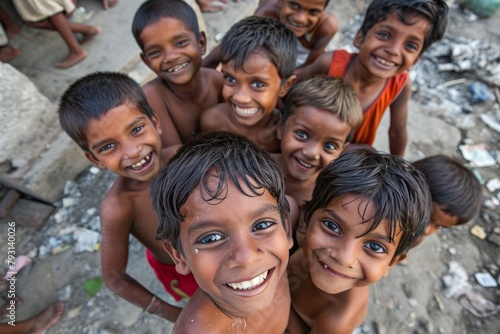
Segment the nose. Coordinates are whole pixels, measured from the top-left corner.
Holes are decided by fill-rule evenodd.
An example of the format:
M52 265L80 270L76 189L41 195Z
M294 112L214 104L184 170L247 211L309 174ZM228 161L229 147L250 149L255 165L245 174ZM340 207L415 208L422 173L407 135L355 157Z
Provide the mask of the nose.
M227 263L230 268L239 267L247 267L252 264L260 258L263 253L255 239L249 236L245 236L243 237L235 237L231 238L231 243L230 250L228 253Z
M142 150L142 145L139 144L133 141L131 141L123 145L123 152L124 158L129 159L133 159L139 157L140 153Z
M244 86L238 85L239 86L232 87L232 98L231 98L235 103L240 104L246 104L250 102L251 101L251 97L248 91Z
M304 10L300 10L296 13L295 17L295 21L300 24L305 24L307 21L307 15L305 11Z
M317 143L309 141L303 149L302 151L305 157L306 157L311 160L319 160L320 158L320 153L319 148Z
M358 253L358 249L359 245L355 242L351 241L346 241L348 242L344 242L337 247L333 249L331 249L330 254L341 266L352 268L354 267L357 260Z
M178 59L179 57L179 53L174 51L174 49L172 48L166 48L164 52L165 52L164 54L163 63L167 63L172 62Z
M391 55L395 56L399 56L401 53L401 52L403 41L397 40L393 40L390 44L386 46L386 52L387 52Z

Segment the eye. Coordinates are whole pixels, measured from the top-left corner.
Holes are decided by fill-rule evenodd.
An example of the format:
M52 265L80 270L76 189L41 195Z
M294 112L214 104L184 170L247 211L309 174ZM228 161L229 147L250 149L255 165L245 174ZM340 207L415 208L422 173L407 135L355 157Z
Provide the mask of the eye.
M407 43L406 47L409 49L417 51L419 50L419 46L417 44L409 42L410 43Z
M102 152L112 149L114 146L114 144L107 144L105 145L99 149L98 153L99 151L99 153Z
M261 230L264 230L276 224L274 221L270 221L266 220L265 221L261 221L256 223L253 227L252 230L253 232Z
M175 44L176 47L181 47L185 46L189 43L189 39L185 39L185 40L180 41Z
M379 253L387 253L387 251L384 246L379 243L371 241L365 244L365 247L372 251L372 252Z
M298 131L295 132L296 136L300 139L303 140L307 140L308 138L308 134L306 132L298 130Z
M318 16L321 12L322 11L318 10L314 9L316 10L310 10L309 13L311 16Z
M330 220L323 220L322 223L326 228L336 234L340 234L340 227L334 222Z
M197 243L204 244L208 244L213 243L219 241L223 239L223 236L219 234L215 233L211 234L209 234L202 237L195 242Z
M236 81L232 76L228 75L225 75L223 76L225 81L226 82L230 84L235 84L236 82Z
M132 135L135 135L141 131L144 127L145 126L139 126L135 127L132 131Z
M153 50L148 52L147 52L146 56L147 58L151 58L153 59L160 55L161 52L158 50Z
M337 145L335 145L335 144L331 142L328 142L324 144L324 148L329 151L338 149Z
M385 39L389 39L390 35L388 33L381 31L383 32L378 32L377 34L380 38Z
M293 9L300 9L300 8L299 4L298 4L294 2L289 2L289 7Z
M266 86L265 84L259 81L258 81L251 83L251 87L254 88L262 88Z

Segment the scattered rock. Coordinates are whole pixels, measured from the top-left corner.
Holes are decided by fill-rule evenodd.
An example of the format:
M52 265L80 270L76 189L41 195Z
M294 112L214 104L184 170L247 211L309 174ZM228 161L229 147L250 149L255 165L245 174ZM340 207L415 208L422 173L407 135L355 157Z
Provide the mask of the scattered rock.
M470 233L476 237L482 240L484 240L486 237L487 236L486 233L482 227L478 225L474 225L470 230Z

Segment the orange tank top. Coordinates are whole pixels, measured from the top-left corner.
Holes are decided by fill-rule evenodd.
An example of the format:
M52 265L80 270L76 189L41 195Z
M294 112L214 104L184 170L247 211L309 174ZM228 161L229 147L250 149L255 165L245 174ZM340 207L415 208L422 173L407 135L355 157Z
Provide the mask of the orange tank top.
M352 143L373 145L377 129L383 116L385 111L401 92L405 86L408 78L408 73L404 72L394 77L387 79L385 86L378 97L367 110L364 110L363 121L354 134L352 141ZM344 50L336 50L333 55L330 67L327 76L344 78L346 72L348 67L356 53L350 53Z

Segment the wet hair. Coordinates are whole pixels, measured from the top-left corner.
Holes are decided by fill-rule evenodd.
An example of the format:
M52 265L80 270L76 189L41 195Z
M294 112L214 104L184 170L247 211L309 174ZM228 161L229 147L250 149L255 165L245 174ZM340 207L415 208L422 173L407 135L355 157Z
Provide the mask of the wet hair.
M125 74L114 72L95 72L79 79L68 87L60 99L58 111L60 123L63 129L83 150L92 153L87 144L87 133L90 120L99 120L111 110L127 103L136 108L151 120L153 116L153 111L148 103L142 88L137 82Z
M401 22L407 25L412 25L414 14L422 17L428 21L430 26L424 40L421 52L422 54L431 45L442 38L446 30L447 26L448 18L447 19L449 9L447 3L443 0L374 0L367 9L365 17L360 29L364 38L370 29L377 23L386 20L389 14L394 13L398 15Z
M144 29L149 26L158 22L163 18L170 18L178 20L184 23L185 26L195 34L197 41L200 35L199 27L196 15L194 11L185 1L179 0L148 0L141 5L134 16L132 26L132 33L135 39L142 50L144 46L139 36Z
M310 106L330 113L338 116L340 120L346 122L354 130L360 125L363 119L363 113L362 108L356 93L352 87L346 82L340 78L329 77L325 75L316 75L293 85L286 97L285 104L282 114L282 127L284 128L287 121L297 107L306 106Z
M245 62L252 53L264 52L275 67L281 79L284 80L292 76L295 68L297 49L297 41L295 36L291 30L275 19L255 16L250 16L234 24L225 35L221 43L221 62L224 64L234 60L234 69L238 69L243 68Z
M151 199L153 208L158 217L157 239L167 241L176 249L182 252L182 246L180 240L180 225L184 220L181 210L191 194L199 187L206 202L216 201L216 203L223 201L227 195L228 182L232 182L242 193L249 197L260 196L267 190L276 200L283 225L289 212L289 204L285 197L284 179L280 166L269 154L245 137L225 131L212 131L195 136L188 140L177 152L154 180L151 186ZM214 177L218 179L217 187L213 187L209 181Z
M374 207L375 215L367 217L360 207L360 214L364 222L371 225L365 234L375 229L384 219L388 219L389 231L389 240L393 243L399 225L402 234L394 256L406 253L410 247L423 233L430 219L432 211L431 196L424 175L409 162L400 157L384 153L377 153L370 149L356 149L344 153L319 173L311 200L306 203L304 209L304 221L308 224L314 212L319 209L326 208L332 200L348 195L357 195L370 201Z
M461 225L467 223L477 216L481 208L483 201L483 197L480 183L474 175L468 168L461 164L458 159L440 154L422 159L414 162L414 166L424 174L429 187L433 202L442 206L442 211L451 215L458 217L458 221L457 225Z

